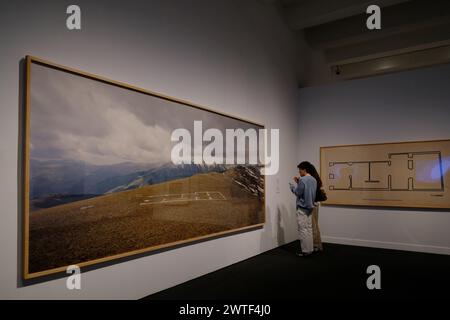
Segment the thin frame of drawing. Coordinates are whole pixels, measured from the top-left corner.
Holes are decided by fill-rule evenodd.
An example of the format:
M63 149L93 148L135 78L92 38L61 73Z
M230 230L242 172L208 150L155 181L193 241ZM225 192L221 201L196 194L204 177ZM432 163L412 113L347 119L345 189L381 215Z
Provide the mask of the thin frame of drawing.
M398 145L402 144L402 145L422 143L436 143L443 142L447 143L450 142L450 139L439 139L435 140L422 140L414 141L392 142L381 143L359 144L338 145L334 146L328 146L320 147L320 174L321 178L325 172L324 167L324 152L328 149L344 147L355 147L378 146L385 145L389 146ZM392 204L388 205L372 203L370 204L347 203L333 202L332 199L328 199L327 201L322 203L322 205L337 206L365 207L374 207L397 208L427 209L439 209L443 210L450 209L450 206L438 206L416 205L406 205L398 204L400 205ZM323 178L324 181L329 180Z

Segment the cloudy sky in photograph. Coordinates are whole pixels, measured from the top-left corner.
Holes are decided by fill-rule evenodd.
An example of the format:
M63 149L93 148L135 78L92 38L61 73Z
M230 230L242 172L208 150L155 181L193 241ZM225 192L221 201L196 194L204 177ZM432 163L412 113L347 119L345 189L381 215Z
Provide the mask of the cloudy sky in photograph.
M148 95L33 63L31 71L31 91L30 144L31 158L41 160L77 160L96 165L108 165L126 162L145 163L165 163L171 161L170 154L175 142L171 142L172 130L185 127L193 133L194 120L203 121L203 131L209 128L216 128L222 131L225 137L225 128L257 128L257 126L210 112L183 105Z

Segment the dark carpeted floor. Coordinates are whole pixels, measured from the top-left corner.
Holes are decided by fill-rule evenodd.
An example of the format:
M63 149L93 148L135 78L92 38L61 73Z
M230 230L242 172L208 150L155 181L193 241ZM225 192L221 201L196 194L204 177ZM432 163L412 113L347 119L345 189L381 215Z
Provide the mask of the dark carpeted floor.
M324 252L305 258L296 256L300 243L296 241L217 271L149 296L143 299L158 300L222 299L226 300L243 299L364 299L448 299L447 291L450 286L450 256L381 249L331 244L324 244ZM381 270L381 290L369 290L366 285L366 281L369 276L366 272L368 265L378 265Z

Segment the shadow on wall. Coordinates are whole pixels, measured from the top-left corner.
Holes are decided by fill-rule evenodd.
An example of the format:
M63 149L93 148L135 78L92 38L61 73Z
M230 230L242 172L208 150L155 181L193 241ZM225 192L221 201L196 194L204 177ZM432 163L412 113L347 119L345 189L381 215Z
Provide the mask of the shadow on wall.
M277 208L277 229L278 231L277 236L278 246L280 246L295 240L292 238L296 236L297 225L295 213L295 209L293 205L288 205L287 207L283 204Z
M18 135L18 156L17 175L18 179L17 184L17 192L18 196L17 201L17 253L17 279L16 283L17 287L23 287L23 282L22 278L23 272L23 247L24 243L23 236L23 223L24 197L23 191L24 189L24 155L25 137L24 133L25 123L25 103L26 99L24 87L25 87L26 75L26 62L24 58L19 61L19 88L21 88L18 93L19 109L19 120L18 126L19 130Z
M288 236L292 233L290 229L296 227L295 214L293 208L287 207L283 204L278 204L273 215L270 208L266 208L266 218L264 228L261 234L260 246L261 252L267 251L275 247L281 246L293 240Z

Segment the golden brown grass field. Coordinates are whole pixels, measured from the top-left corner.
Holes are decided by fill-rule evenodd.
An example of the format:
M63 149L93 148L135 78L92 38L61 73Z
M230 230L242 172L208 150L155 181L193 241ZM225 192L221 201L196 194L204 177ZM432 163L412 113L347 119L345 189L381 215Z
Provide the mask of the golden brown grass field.
M128 252L152 247L248 226L264 222L264 201L246 191L233 181L234 170L229 170L223 173L215 173L199 174L191 177L148 186L133 190L104 195L98 197L31 212L30 217L29 250L29 272L32 273L107 257ZM166 197L157 197L158 195L179 194L191 194L196 192L211 192L209 199L205 193L199 194L198 198L203 200L194 200L195 196L187 195L187 200L181 200L180 196ZM165 203L160 201L166 199Z

